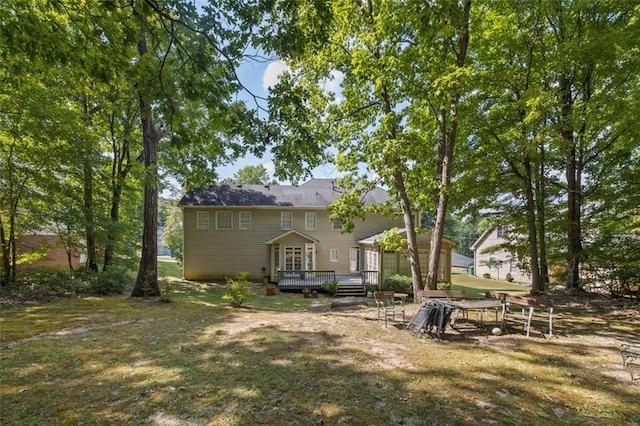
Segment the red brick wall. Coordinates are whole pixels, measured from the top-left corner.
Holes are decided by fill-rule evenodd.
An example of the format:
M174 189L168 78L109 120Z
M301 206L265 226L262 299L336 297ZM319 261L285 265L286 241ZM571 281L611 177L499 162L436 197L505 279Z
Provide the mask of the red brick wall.
M58 237L53 235L29 235L21 237L16 240L16 252L18 256L18 268L24 268L47 267L59 266L68 267L67 256L63 245ZM41 251L44 255L36 260L24 263L19 261L22 255ZM79 263L79 253L75 253L72 257L72 263L75 268Z

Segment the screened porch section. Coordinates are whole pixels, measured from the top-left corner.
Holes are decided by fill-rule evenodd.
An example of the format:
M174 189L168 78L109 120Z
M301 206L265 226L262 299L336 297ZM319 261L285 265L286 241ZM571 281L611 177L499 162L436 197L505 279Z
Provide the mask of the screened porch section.
M385 279L395 274L411 276L411 271L410 262L406 251L397 252L395 251L378 251L376 247L365 247L363 250L363 268L362 272L363 282L376 285L381 289ZM440 254L438 273L438 281L447 281L451 278L447 272L449 263L448 260L447 251L443 249ZM424 280L428 272L429 250L423 249L419 249L419 262Z

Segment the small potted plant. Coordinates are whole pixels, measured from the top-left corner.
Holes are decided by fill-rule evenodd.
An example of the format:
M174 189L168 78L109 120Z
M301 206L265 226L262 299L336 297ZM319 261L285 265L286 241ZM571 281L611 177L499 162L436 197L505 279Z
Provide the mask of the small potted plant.
M309 298L311 293L311 292L310 288L304 288L302 292L303 292L304 299L305 298Z
M274 284L268 283L265 288L266 291L266 295L269 296L275 295L275 290L276 288Z

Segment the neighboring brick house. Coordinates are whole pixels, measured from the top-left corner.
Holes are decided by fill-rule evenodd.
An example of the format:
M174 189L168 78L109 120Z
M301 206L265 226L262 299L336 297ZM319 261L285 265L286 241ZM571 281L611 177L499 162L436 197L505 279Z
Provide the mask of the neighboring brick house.
M485 231L471 247L471 249L474 253L474 275L480 277L487 273L494 279L506 280L507 273L511 274L515 282L526 283L531 284L531 277L528 272L520 269L519 265L518 258L508 251L507 251L500 246L507 242L508 226L500 226Z
M386 230L404 227L403 217L390 218L379 215L369 215L363 220L355 219L353 233L342 233L342 223L330 221L327 206L341 195L331 179L313 179L299 186L281 185L216 185L191 191L182 198L179 204L183 211L183 274L185 279L204 280L234 276L240 271L248 271L251 279L278 281L278 271L333 271L337 274L359 276L365 270L380 271L379 280L389 274L406 272L402 253L383 253L377 245L374 237ZM389 200L388 194L380 187L366 194L365 205L379 204ZM450 243L444 253L443 279L450 278Z
M18 259L18 269L23 269L43 267L69 267L69 262L67 253L59 237L55 235L46 235L30 235L22 236L16 239L16 252ZM79 266L81 259L77 250L72 253L71 262L74 268Z

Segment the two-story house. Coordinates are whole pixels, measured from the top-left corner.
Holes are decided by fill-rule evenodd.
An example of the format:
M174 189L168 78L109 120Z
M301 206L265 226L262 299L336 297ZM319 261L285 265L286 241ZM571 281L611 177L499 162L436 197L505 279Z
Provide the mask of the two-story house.
M404 225L401 215L391 218L380 215L367 215L365 220L355 219L353 233L343 233L342 223L329 220L328 205L339 197L340 193L331 179L313 179L299 186L283 185L216 185L189 191L178 204L183 209L183 231L184 235L183 274L185 279L202 280L235 276L240 271L248 271L250 279L276 282L283 277L278 272L285 271L302 275L310 271L334 271L336 275L360 276L363 271L378 271L374 279L369 273L367 280L381 283L384 277L399 273L409 273L406 253L385 252L375 243L384 230L397 229L399 233ZM442 280L450 280L452 241L446 240L442 253ZM385 190L378 188L367 194L364 200L366 205L383 203L390 198ZM421 264L427 267L429 241L425 234L420 235Z
M502 247L507 241L509 231L507 226L503 225L486 230L470 248L474 253L474 275L479 277L489 274L493 279L506 280L507 274L511 275L514 281L522 283L531 283L531 275L526 271L520 269L517 257Z

